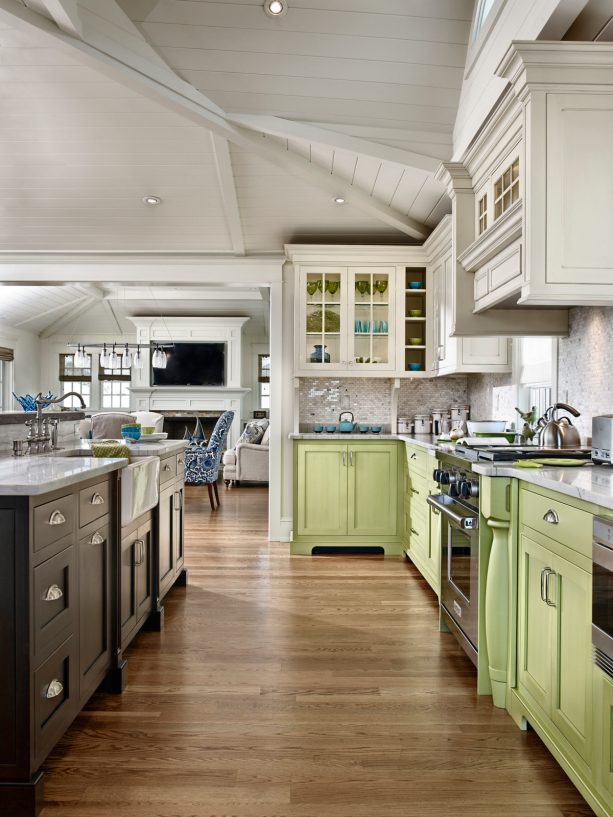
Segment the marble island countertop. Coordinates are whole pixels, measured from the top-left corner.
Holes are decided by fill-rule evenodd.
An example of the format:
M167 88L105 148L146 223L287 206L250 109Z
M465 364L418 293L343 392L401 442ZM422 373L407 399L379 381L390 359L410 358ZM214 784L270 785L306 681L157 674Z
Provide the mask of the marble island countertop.
M95 458L87 456L81 457L75 456L65 457L57 456L38 456L4 459L0 461L0 495L9 496L26 496L42 494L73 485L81 481L100 476L125 467L127 463L126 459Z
M132 455L137 457L146 456L157 456L161 457L184 450L190 444L185 440L173 440L175 439L156 442L143 442L127 443L127 447ZM87 440L75 439L74 441L66 442L63 447L52 453L43 456L65 456L72 457L77 456L78 452L84 452L84 456L88 456L91 449L91 444L97 442L94 440Z

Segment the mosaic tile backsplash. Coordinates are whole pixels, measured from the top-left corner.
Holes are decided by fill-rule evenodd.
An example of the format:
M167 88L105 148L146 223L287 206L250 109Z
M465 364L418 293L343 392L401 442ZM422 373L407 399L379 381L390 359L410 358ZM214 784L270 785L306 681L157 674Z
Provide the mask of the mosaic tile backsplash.
M340 411L351 410L357 422L368 424L380 424L388 430L391 422L391 395L392 379L360 378L333 379L321 378L304 378L300 380L299 395L299 415L300 429L304 431L309 430L314 423L337 423Z
M471 407L471 418L475 420L505 420L517 423L519 419L515 410L516 400L511 374L490 374L470 375L468 379L468 402Z
M446 410L452 405L463 405L468 403L467 394L467 376L454 376L449 377L426 379L403 379L400 386L398 402L398 416L412 418L417 414L428 414L435 410Z

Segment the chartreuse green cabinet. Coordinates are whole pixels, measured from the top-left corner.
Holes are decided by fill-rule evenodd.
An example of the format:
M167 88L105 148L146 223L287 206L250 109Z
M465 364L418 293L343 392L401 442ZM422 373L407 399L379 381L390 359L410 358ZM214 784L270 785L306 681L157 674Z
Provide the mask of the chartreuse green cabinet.
M595 513L611 516L611 512L542 488L520 482L516 515L510 529L510 575L512 583L509 596L511 608L509 640L510 650L506 704L508 711L520 726L531 724L599 817L611 817L613 813L613 681L592 664L591 629L592 580L591 540L592 520Z
M402 524L401 505L401 461L399 450L402 444L396 441L359 441L352 438L348 442L297 440L294 444L294 526L291 550L292 554L310 554L315 547L336 546L381 546L387 554L400 554Z
M426 501L428 494L439 493L439 488L432 478L432 473L437 464L436 458L433 452L411 443L405 443L404 508L404 533L403 552L413 563L435 592L440 595L441 518L439 512L429 506Z

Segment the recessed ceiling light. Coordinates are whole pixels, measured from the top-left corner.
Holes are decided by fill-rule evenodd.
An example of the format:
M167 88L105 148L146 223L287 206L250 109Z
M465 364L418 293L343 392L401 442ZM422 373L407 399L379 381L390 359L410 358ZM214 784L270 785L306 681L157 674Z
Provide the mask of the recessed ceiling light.
M346 201L344 197L340 196L338 196L334 198L334 202L339 205L341 205L345 204Z
M155 206L161 204L162 200L162 199L156 196L146 196L142 199L143 203L144 203L151 206Z
M274 17L279 17L284 15L287 11L287 4L286 0L267 0L264 4L264 10L267 15Z

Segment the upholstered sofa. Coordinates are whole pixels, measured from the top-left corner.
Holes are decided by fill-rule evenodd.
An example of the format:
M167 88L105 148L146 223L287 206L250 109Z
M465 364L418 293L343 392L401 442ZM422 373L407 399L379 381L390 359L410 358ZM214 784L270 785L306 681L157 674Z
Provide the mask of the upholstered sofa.
M234 448L225 452L223 456L223 478L226 486L236 483L245 482L268 483L269 479L269 444L270 428L267 420L248 423L246 429ZM250 428L257 427L263 428L263 435L258 434L254 436L249 434ZM248 441L258 437L258 442Z

